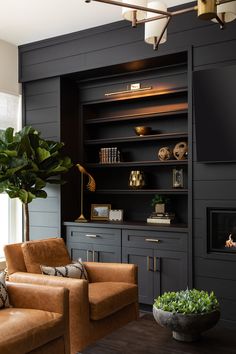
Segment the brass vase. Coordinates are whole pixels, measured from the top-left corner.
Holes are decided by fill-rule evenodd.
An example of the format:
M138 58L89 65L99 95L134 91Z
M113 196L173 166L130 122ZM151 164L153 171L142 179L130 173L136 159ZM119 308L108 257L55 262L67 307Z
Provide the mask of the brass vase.
M145 183L144 175L142 171L141 171L135 170L137 171L132 171L130 172L129 181L129 187L135 189L139 189L144 187Z

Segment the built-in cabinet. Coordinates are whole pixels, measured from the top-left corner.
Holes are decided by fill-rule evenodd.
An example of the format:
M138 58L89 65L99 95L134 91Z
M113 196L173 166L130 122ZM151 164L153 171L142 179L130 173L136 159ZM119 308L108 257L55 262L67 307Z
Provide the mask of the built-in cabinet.
M188 285L187 271L188 265L187 251L188 245L188 235L186 230L173 230L173 232L167 231L163 227L160 231L156 231L143 227L141 231L137 226L133 229L125 225L112 225L104 227L96 223L89 223L85 225L80 225L77 223L66 222L67 245L70 255L73 260L80 258L84 261L97 262L117 262L137 264L138 268L139 299L140 303L151 305L155 297L166 291L171 291L185 289Z

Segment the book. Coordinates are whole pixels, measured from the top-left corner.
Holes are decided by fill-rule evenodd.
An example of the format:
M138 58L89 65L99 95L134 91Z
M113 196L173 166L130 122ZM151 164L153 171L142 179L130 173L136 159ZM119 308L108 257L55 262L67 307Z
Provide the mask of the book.
M175 219L167 218L147 218L147 223L165 224L171 224L174 220Z

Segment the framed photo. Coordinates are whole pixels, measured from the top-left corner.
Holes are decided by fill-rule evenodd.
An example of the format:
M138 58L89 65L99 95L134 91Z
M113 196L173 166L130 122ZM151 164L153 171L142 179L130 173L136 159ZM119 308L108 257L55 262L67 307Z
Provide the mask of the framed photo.
M91 220L109 220L109 212L111 208L111 204L92 204L91 207Z
M118 222L123 220L123 210L119 209L118 210L112 209L109 212L109 221L116 221Z
M173 169L173 188L183 188L184 185L183 180L183 169Z

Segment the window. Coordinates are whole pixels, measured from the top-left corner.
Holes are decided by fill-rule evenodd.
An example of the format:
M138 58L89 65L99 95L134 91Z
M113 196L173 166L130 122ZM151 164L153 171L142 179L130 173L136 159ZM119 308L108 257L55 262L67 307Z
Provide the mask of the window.
M16 199L10 199L7 194L0 194L0 209L1 213L0 232L0 258L4 256L3 251L3 246L8 243L16 242L20 242L22 239L22 207L21 202ZM21 96L14 95L0 92L0 129L3 130L9 127L13 127L17 132L21 127Z

